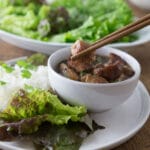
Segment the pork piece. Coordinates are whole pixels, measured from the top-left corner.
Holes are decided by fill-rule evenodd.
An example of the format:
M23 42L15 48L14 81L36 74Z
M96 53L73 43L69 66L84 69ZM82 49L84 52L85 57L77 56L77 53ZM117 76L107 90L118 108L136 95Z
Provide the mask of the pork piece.
M92 67L92 62L91 58L87 57L89 56L84 56L84 57L76 59L77 60L71 60L71 59L67 61L67 65L72 68L77 72L79 73L86 70L90 70Z
M121 74L119 78L118 77L117 82L122 81L128 79L128 76L124 75L126 74Z
M67 61L68 66L74 69L78 72L85 71L83 70L88 70L92 67L92 63L95 58L95 56L93 52L92 52L88 54L75 60L71 60L71 59ZM85 49L89 47L89 44L79 40L77 41L76 41L74 45L73 45L71 49L71 53L73 56Z
M134 72L130 66L126 65L124 65L123 68L123 72L126 76L130 77L134 75Z
M87 74L83 76L82 75L81 80L82 82L95 83L108 83L108 81L104 78L100 76L89 74Z
M75 71L67 66L65 63L61 63L59 66L60 73L66 77L71 79L74 80L78 80L79 78L79 77Z
M127 75L127 78L133 75L134 73L134 72L130 66L120 57L119 56L112 53L111 53L109 57L110 58L108 64L112 64L118 62L117 65L118 63L118 67L122 72L126 77Z
M73 56L77 54L83 50L89 47L91 45L83 41L79 40L78 40L72 45L71 50L71 55Z
M103 67L100 67L96 68L93 70L93 74L96 75L101 76L105 78L109 81L113 81L117 79L121 74L123 72L119 69L118 64L118 62L117 62L113 64L109 64L108 66L108 64Z
M103 65L104 66L100 65L100 66L97 65L93 71L93 74L101 76L105 78L109 81L121 80L125 80L126 79L134 74L134 72L130 66L128 66L128 64L119 56L112 53L111 53L109 57L109 58L108 62Z
M118 69L123 70L124 65L127 65L127 63L119 56L113 53L110 53L109 57L109 61L104 65L117 64L118 65Z
M116 62L117 60L120 64L124 65L128 64L119 56L113 53L110 53L109 58L108 64L112 64Z
M105 67L104 64L99 63L95 65L94 64L93 69L96 68L104 68Z

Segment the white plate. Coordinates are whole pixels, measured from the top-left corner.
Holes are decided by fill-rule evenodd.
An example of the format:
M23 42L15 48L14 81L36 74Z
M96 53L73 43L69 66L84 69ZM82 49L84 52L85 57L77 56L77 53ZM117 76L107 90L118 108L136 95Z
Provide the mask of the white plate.
M0 30L0 38L6 42L10 43L24 49L29 50L40 52L48 54L52 54L55 51L59 49L63 48L67 46L68 46L72 45L67 43L62 43L46 42L35 40L23 37L10 33L6 32L7 31ZM143 44L149 41L150 41L150 26L148 26L140 30L136 33L139 37L139 39L133 42L123 43L116 43L110 44L110 46L118 48L129 47L138 45Z
M106 127L106 129L96 131L96 132L85 139L80 149L81 150L87 150L106 149L110 149L115 147L121 144L126 141L138 132L147 120L149 116L150 112L150 98L148 93L146 89L143 84L139 81L138 85L133 94L124 104L112 110L101 113L93 114L92 116L96 122ZM30 142L23 143L25 142L0 142L0 148L4 149L5 150L34 150L33 146Z

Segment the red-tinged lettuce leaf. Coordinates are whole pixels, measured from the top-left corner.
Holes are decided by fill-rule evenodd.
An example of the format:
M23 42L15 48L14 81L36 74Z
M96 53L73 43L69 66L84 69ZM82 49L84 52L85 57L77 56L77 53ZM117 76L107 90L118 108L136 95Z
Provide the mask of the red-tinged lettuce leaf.
M24 119L18 122L10 123L6 123L1 126L0 131L0 140L13 140L18 138L24 140L30 140L35 146L37 148L41 150L45 149L49 149L51 148L55 150L78 150L83 140L90 134L99 129L104 129L104 127L97 124L93 121L91 122L89 127L89 121L87 122L87 115L86 118L81 120L84 122L75 122L69 121L68 124L62 125L58 125L50 124L48 118L49 120L49 115L44 115L42 116L38 116L28 119ZM92 126L92 131L91 129ZM31 133L33 134L28 134Z
M0 125L0 129L8 131L19 134L19 135L24 134L30 134L35 132L38 131L39 127L43 124L41 123L48 122L50 123L56 121L57 124L58 120L60 121L58 122L66 122L70 123L67 121L71 118L70 117L66 115L62 116L63 115L58 116L48 115L50 114L46 114L44 115L37 115L37 116L25 119L20 120L22 121L8 123L4 123ZM100 126L95 123L94 123L92 119L86 115L86 116L81 119L80 123L85 125L88 130L93 131L96 129L102 127ZM90 124L89 122L90 119ZM83 119L84 118L86 119Z
M25 119L20 120L22 121L7 123L3 123L0 127L0 128L4 128L8 131L10 131L14 132L18 134L30 134L37 131L40 125L44 122L53 122L55 125L55 121L57 125L58 121L61 125L61 121L62 123L67 122L70 118L70 116L64 115L54 116L49 114L45 114L43 115L37 115L37 116Z
M61 102L56 95L53 94L48 91L43 90L39 89L31 88L31 87L27 89L29 90L21 90L13 97L8 106L3 112L0 112L0 119L1 119L10 123L11 122L17 122L24 119L33 120L30 118L36 118L36 121L43 120L43 121L46 120L54 124L60 125L65 124L70 120L73 121L80 121L81 117L85 115L87 111L85 107L81 106L69 106L67 103L66 105Z
M96 124L86 115L87 113L86 108L82 106L71 106L63 104L57 97L56 95L52 94L48 91L43 90L39 89L35 89L29 86L26 90L20 90L13 98L10 102L8 106L4 111L0 113L0 117L4 122L0 126L0 140L5 140L12 139L17 137L26 140L26 138L30 139L37 147L43 149L43 148L48 149L51 147L56 150L78 150L82 142L88 135L92 133L97 129L101 129L102 127Z
M55 150L78 150L81 145L82 141L90 134L99 129L103 129L104 127L97 125L93 120L92 127L93 125L93 130L90 130L86 124L85 123L77 122L70 122L66 125L59 126L55 126L53 125L49 126L49 124L44 124L39 130L39 131L32 136L33 141L36 145L43 146L43 148L45 148L49 149L50 147L54 149Z
M61 150L78 150L84 138L85 138L90 134L91 130L90 131L88 127L82 123L78 123L80 122L76 123L70 123L64 126L50 126L47 124L46 124L34 135L33 136L33 141L36 145L43 146L43 148L47 148L47 149L51 147L52 149ZM43 128L45 129L47 130L43 130Z

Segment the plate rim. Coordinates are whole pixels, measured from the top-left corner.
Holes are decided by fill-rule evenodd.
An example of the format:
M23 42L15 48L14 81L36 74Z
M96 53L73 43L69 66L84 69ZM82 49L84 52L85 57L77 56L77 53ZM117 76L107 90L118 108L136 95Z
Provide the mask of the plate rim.
M7 31L0 29L0 34L5 34L5 35L15 39L17 39L21 40L25 42L28 42L36 44L41 44L47 46L45 45L50 46L63 46L68 47L66 46L70 46L74 43L68 43L52 42L48 41L50 42L48 42L34 39L21 36ZM109 44L107 44L111 47L117 47L115 48L124 47L130 47L140 45L150 41L150 39L145 40L147 39L143 40L136 40L132 42L121 42ZM141 31L145 29L150 30L150 25L147 26L142 29L141 28ZM9 43L8 41L10 40L7 40L8 44ZM138 32L137 30L137 35L138 33L140 30ZM2 40L4 39L0 37Z
M147 109L144 109L144 113L143 111L142 114L145 114L143 118L138 121L136 125L134 125L130 131L128 131L126 135L123 135L119 138L115 140L114 140L111 142L102 146L102 147L97 146L95 149L95 150L102 149L108 149L112 148L111 149L116 147L122 144L127 141L137 133L144 125L148 120L150 116L150 95L148 91L142 81L139 80L137 86L141 89L143 90L139 93L143 93L143 91L146 97L145 96L144 101L143 103L147 104ZM92 149L87 149L90 150L94 150ZM142 103L142 100L141 101Z

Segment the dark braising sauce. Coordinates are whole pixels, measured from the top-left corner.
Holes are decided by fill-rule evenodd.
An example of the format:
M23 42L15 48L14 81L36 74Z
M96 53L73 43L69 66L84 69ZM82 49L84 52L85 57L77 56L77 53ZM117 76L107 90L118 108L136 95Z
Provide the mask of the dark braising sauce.
M58 67L58 72L64 76L73 80L82 81L80 82L97 83L108 83L119 82L127 79L133 76L134 74L134 72L130 65L125 62L121 57L113 53L110 53L109 56L101 56L96 54L92 52L92 53L89 54L83 57L79 58L75 60L71 60L70 58L60 63ZM82 41L77 41L72 47L71 52L73 56L89 46L88 44Z

